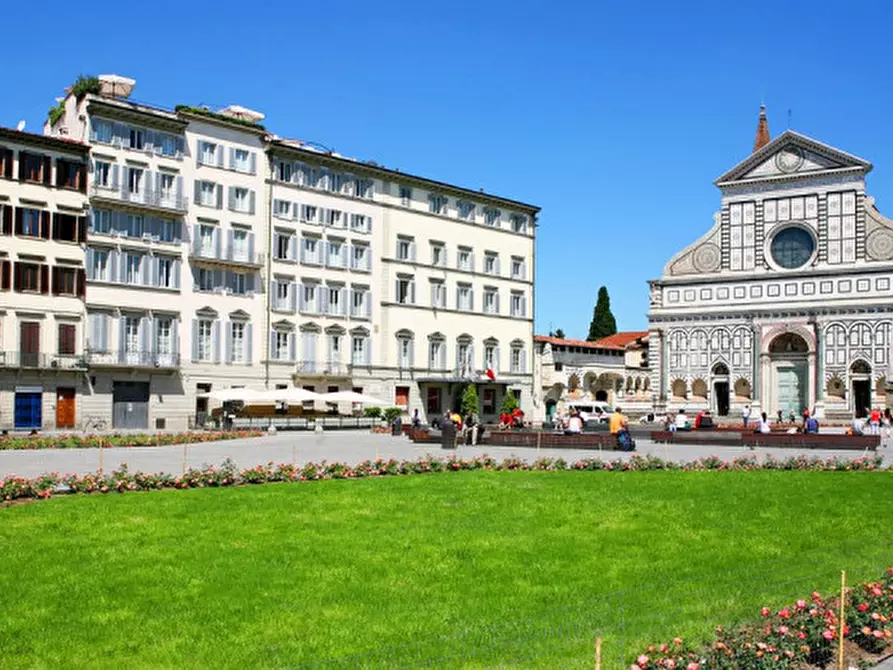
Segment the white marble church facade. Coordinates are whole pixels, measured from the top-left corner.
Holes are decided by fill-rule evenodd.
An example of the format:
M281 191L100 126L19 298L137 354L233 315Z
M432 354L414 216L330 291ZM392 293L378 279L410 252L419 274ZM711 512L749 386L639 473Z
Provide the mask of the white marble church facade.
M657 409L704 408L738 417L744 404L750 404L755 413L810 409L822 416L850 416L872 406L886 406L886 385L893 325L893 221L881 215L864 189L871 163L790 130L770 142L763 112L754 153L715 181L721 193L720 211L714 215L714 226L693 244L676 254L666 265L662 279L650 281L649 337L652 385Z

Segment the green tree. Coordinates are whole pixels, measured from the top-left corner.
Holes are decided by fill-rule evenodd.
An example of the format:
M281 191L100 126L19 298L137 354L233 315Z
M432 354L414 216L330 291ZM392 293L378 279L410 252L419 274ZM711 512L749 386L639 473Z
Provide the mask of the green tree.
M503 399L501 409L501 413L511 413L514 409L518 407L518 403L512 390L509 389Z
M600 286L598 294L597 302L595 306L587 340L592 341L615 334L617 330L616 322L610 307L610 300L606 286Z
M461 405L462 415L464 416L470 412L475 413L479 413L479 399L475 384L467 384L463 393Z
M561 339L565 339L565 334L563 330L564 329L559 328L557 329L556 329L554 333L554 337Z

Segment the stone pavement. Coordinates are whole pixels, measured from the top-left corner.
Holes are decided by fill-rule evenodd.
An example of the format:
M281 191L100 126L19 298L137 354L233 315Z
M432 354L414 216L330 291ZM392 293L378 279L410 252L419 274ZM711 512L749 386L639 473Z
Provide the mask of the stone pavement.
M126 463L132 471L181 473L185 462L187 467L199 467L206 464L218 465L229 457L241 468L272 462L279 463L318 461L340 461L352 464L378 457L415 460L428 454L441 457L453 454L466 458L486 454L500 460L514 455L532 463L537 457L559 457L569 461L586 458L600 458L609 460L629 458L632 454L612 451L541 449L514 447L461 447L457 450L442 450L436 445L416 445L404 437L394 437L362 431L332 431L321 434L295 431L255 438L177 446L102 449L102 467L108 472ZM63 474L95 472L100 467L100 449L62 449L48 450L0 451L0 477L10 474L31 477L50 472ZM748 455L764 458L770 454L779 459L798 454L795 450L773 449L754 449L700 445L685 446L657 444L638 438L636 453L681 461L688 461L712 455L728 460ZM826 458L834 456L849 459L873 453L825 450L806 450L805 455ZM893 449L885 447L878 451L887 466L893 464Z

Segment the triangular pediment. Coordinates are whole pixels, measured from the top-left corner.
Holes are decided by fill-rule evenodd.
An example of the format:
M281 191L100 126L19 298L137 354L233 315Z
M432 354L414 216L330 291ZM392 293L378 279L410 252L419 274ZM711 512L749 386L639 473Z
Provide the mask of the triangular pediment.
M872 164L865 160L790 130L788 130L718 178L715 183L720 187L735 182L751 182L812 176L821 173L851 172L864 174L872 169Z

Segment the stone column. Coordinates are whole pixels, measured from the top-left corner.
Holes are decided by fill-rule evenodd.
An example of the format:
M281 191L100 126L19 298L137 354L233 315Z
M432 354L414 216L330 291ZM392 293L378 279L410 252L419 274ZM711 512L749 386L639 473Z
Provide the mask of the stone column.
M762 395L761 388L761 370L762 358L760 352L760 345L761 341L760 332L760 327L752 322L751 326L752 334L752 392L752 414L758 413L761 406Z
M650 381L652 397L652 403L656 412L664 412L666 404L666 393L664 380L665 376L665 355L664 350L665 342L662 329L654 329L649 332L649 355Z

